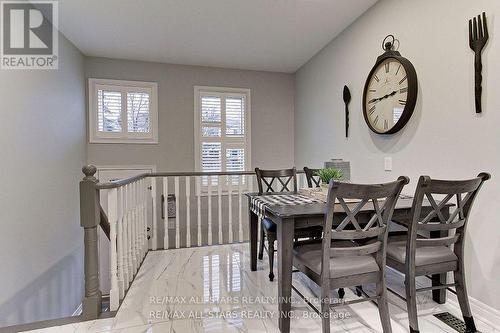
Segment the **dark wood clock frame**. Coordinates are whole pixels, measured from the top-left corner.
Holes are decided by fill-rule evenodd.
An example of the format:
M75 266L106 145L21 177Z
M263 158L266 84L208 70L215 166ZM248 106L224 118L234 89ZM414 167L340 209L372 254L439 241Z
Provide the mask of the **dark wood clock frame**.
M383 54L378 57L374 66L370 72L365 83L363 94L363 114L368 127L374 132L378 134L393 134L399 131L407 124L413 113L416 103L418 91L418 86L417 75L414 67L410 61L402 56L398 51L386 50ZM401 64L407 73L408 91L405 107L397 123L387 131L381 132L374 128L370 123L366 106L366 100L368 88L372 75L381 63L388 58L393 58Z

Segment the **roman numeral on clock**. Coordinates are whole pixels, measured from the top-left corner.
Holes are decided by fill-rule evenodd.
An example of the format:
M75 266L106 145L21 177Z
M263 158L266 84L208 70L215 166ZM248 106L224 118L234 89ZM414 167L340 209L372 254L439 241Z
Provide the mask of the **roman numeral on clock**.
M378 82L380 81L380 80L376 74L372 77Z
M401 85L407 78L406 74L399 82L399 85Z
M389 73L390 63L386 62L388 63L385 63L385 72L388 73Z
M399 100L399 104L404 105L406 105L406 100Z
M378 114L374 120L374 125L377 125L379 117Z
M388 120L384 120L384 129L387 130L388 128Z
M405 87L400 89L400 93L404 93L408 91L408 89L409 88Z
M376 108L376 107L374 104L369 110L370 115L373 114Z
M395 74L396 75L397 75L401 67L401 66L400 64Z

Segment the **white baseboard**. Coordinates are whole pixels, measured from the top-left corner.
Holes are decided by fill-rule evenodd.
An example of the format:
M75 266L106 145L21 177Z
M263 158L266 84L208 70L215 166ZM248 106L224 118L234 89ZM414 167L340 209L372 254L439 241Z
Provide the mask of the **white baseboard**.
M80 303L76 310L73 312L72 316L78 316L82 314L82 303Z
M474 319L475 318L491 326L497 330L500 330L500 311L476 299L469 296L469 302ZM458 318L462 319L462 316L458 300L455 294L451 292L446 292L446 305L453 307L456 311ZM404 278L404 274L392 268L388 268L388 269ZM448 283L454 279L448 277Z
M475 318L491 326L497 330L500 330L500 311L474 298L469 297L469 302L474 319ZM448 292L447 295L447 304L457 309L458 313L461 313L459 304L456 295L452 293Z

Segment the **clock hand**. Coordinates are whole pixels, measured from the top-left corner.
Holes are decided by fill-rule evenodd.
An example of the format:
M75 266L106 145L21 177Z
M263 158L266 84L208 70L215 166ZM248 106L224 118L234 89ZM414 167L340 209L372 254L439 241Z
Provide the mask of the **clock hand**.
M374 103L376 102L384 99L394 95L398 92L396 91L391 92L393 93L387 94L379 98L375 98L371 99L368 103Z
M398 91L393 91L393 92L384 96L380 98L380 100L383 99L390 97L396 94L397 92Z

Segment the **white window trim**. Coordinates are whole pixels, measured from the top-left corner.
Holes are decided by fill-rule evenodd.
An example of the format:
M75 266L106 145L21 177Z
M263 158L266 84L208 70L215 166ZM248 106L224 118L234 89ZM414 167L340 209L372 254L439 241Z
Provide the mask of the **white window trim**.
M251 166L251 94L251 90L247 88L218 87L206 86L194 86L194 136L195 142L194 146L195 166L195 170L198 172L202 171L201 164L201 147L200 143L201 139L201 117L200 113L201 109L200 102L200 94L208 92L226 94L234 93L246 95L245 126L245 171L250 170ZM221 118L222 122L221 132L223 129L225 120ZM225 160L225 156L221 156L223 161Z
M89 78L88 89L88 98L89 102L88 107L89 137L89 143L116 143L139 144L158 144L158 86L156 82L132 81ZM96 86L110 86L114 89L118 88L122 86L124 89L132 87L144 90L151 91L150 108L151 133L128 133L123 131L120 133L102 133L97 131L97 105ZM123 129L126 129L124 124L122 124Z

